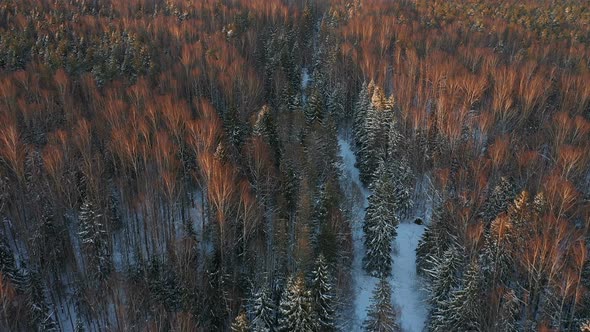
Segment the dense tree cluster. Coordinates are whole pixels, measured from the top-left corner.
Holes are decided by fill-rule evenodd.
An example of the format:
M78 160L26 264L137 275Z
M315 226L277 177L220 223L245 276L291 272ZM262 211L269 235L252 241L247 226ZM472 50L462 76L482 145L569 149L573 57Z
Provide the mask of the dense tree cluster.
M353 294L350 271L353 254L351 197L343 191L339 139L351 139L362 181L370 193L363 223L366 273L379 279L364 327L370 331L398 331L400 327L389 281L396 227L412 215L426 216L428 225L417 251L417 265L430 297L429 331L459 331L582 330L590 325L590 203L590 11L585 1L513 1L255 0L160 0L98 1L4 0L0 7L0 330L118 330L347 331Z

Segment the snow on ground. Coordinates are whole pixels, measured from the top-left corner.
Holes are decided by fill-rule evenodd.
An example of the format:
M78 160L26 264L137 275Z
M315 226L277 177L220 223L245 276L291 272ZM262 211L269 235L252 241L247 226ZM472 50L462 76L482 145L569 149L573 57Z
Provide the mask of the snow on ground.
M310 77L307 68L303 67L305 68L302 68L302 72L301 85L302 91L305 91L309 85L310 81Z
M399 311L398 319L403 331L410 332L421 332L424 327L428 312L426 304L426 296L423 291L416 273L416 256L415 252L418 242L424 231L424 226L406 222L398 225L398 234L395 240L393 258L393 275L390 280L393 292L392 296L394 303ZM362 260L365 253L362 226L370 192L361 183L359 177L359 171L355 166L356 158L348 142L341 137L339 141L340 153L343 163L341 185L345 194L353 203L350 207L352 214L351 226L353 231L354 255L352 266L352 275L355 292L354 305L355 316L351 325L353 331L361 331L377 279L369 276L362 270Z
M415 250L420 239L424 231L424 226L411 223L401 223L397 229L398 233L395 242L395 251L393 259L393 273L392 284L393 294L392 298L399 311L399 320L403 331L412 332L420 332L423 330L428 313L426 302L427 298L423 291L416 273L416 254Z
M365 250L363 240L363 234L362 226L367 205L368 190L364 188L359 178L359 171L355 166L356 158L348 142L339 138L340 154L343 161L342 178L342 184L345 194L351 199L353 199L351 226L352 226L354 249L354 257L352 265L352 275L355 292L354 304L355 316L352 322L353 331L362 331L362 324L366 317L367 309L369 307L372 294L377 279L369 276L362 270L362 260ZM362 196L359 200L354 198L357 193L359 189Z

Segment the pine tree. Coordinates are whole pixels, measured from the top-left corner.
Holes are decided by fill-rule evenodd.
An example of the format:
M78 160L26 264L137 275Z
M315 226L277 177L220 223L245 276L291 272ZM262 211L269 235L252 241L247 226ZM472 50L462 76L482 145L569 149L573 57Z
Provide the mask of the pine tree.
M459 250L453 245L445 251L441 259L438 259L434 256L429 257L431 261L429 265L433 267L425 271L427 276L430 280L430 290L431 302L435 308L448 299L451 291L457 286L457 279L456 275L460 265L460 259L461 259Z
M385 97L383 90L378 87L373 87L370 102L368 96L359 96L357 115L362 118L355 118L355 140L357 144L357 152L358 160L357 165L359 169L361 179L365 185L370 185L374 178L373 176L381 161L401 160L401 154L396 153L394 158L389 158L390 153L388 151L391 144L389 139L391 128L394 124L393 117L393 99ZM395 138L401 141L400 137Z
M389 124L387 133L386 158L391 161L395 160L399 160L402 156L402 147L404 139L403 135L400 132L396 121L392 119Z
M85 332L86 330L83 322L80 316L78 316L76 320L74 331L77 332Z
M27 283L27 292L29 316L32 320L30 323L39 331L57 331L58 328L52 313L47 303L44 289L40 275L35 272L31 272L25 276Z
M318 195L317 202L314 208L310 226L312 230L311 241L316 248L319 245L318 238L322 227L327 224L329 215L328 216L328 212L330 201L329 193L326 192L325 184L320 187L320 191Z
M265 332L274 331L275 323L275 312L276 308L270 296L268 288L264 287L258 292L254 296L252 302L252 328L254 332Z
M420 239L416 250L417 256L417 268L419 273L423 273L432 269L433 267L433 263L441 259L446 251L457 242L455 237L452 235L453 233L449 220L448 212L444 208L444 203L434 209L431 222L426 228L422 238Z
M360 172L360 179L367 186L371 184L374 173L378 165L380 155L378 146L379 132L381 126L379 112L373 104L369 104L366 112L360 139L358 152L357 165Z
M271 110L267 105L264 105L257 115L253 130L254 135L264 137L270 146L273 150L274 158L275 163L278 165L280 161L282 154L282 149L280 140L278 135L277 126Z
M224 120L223 122L225 131L227 134L228 142L234 147L238 150L240 150L244 142L245 137L247 129L240 119L239 115L238 110L235 106L231 106L228 111L224 113Z
M311 289L315 313L320 331L336 331L335 316L333 286L327 263L323 255L321 254L317 257L315 269L312 272L312 287Z
M344 101L344 92L341 84L337 84L328 95L326 103L326 107L328 114L338 121L345 119L344 109L345 109L343 101Z
M494 323L495 331L510 332L515 332L519 330L517 323L518 316L519 310L519 306L518 299L513 291L509 290L503 294L502 299L502 303L500 309L499 318Z
M590 291L586 291L582 297L580 309L576 312L574 316L574 320L576 324L580 326L580 330L585 332L584 325L586 326L585 328L590 332ZM581 276L581 286L585 289L590 290L590 260L587 260L583 268Z
M0 240L0 273L3 277L7 279L13 284L16 289L24 289L25 287L23 277L16 264L16 259L15 261L14 255L10 247L2 240Z
M484 207L481 217L487 222L491 222L497 216L502 212L505 212L516 195L514 186L508 178L502 177L499 184L495 186L491 194Z
M381 278L377 284L373 294L371 305L368 310L367 317L363 324L363 330L371 332L391 332L402 331L396 321L396 313L391 300L391 296L392 290L386 278Z
M439 306L436 314L431 325L432 331L483 331L482 326L480 321L483 317L482 308L483 304L482 300L484 296L481 291L481 277L479 263L473 262L465 274L462 287L455 290L444 304Z
M362 86L353 110L353 135L357 152L361 148L364 141L365 135L365 129L364 124L366 115L370 102L369 97L368 86L365 80Z
M104 227L102 215L97 212L91 201L87 198L82 205L79 215L79 228L78 233L81 244L87 255L93 270L93 275L99 280L104 280L110 272L111 266L106 231Z
M437 235L430 226L426 226L424 232L422 236L419 240L416 249L416 269L419 274L423 274L425 270L429 268L428 259L431 255L429 254L433 252L437 249L437 244L433 238Z
M503 281L512 267L513 263L511 252L514 243L513 236L513 226L510 218L503 214L494 220L491 225L490 229L486 232L485 237L484 246L481 257L483 274L489 279L489 288L494 289L497 283Z
M251 331L247 316L245 312L241 311L239 315L235 317L234 321L232 322L231 329L232 332L249 332Z
M289 111L296 113L301 111L302 110L302 106L301 101L302 98L300 93L297 93L290 98L288 107Z
M448 314L447 310L452 292L458 284L457 272L460 267L461 259L458 249L453 245L446 250L441 259L434 256L428 257L428 266L431 268L425 271L426 275L430 280L429 286L430 300L432 308L430 316L431 316L428 329L430 331L447 331L446 318Z
M284 332L307 332L317 330L316 317L314 317L311 294L306 288L303 276L299 275L299 276L289 281L281 300L280 307L279 331Z
M305 108L305 116L307 125L311 126L315 123L322 123L324 116L324 108L322 95L321 95L319 90L315 86L312 90L307 106Z
M375 87L371 99L371 103L376 110L381 111L385 110L387 102L387 99L382 89L378 87Z
M147 273L146 278L152 301L155 304L164 306L168 311L172 312L178 309L180 305L181 294L175 271L168 264L164 264L159 260L155 258L152 260Z
M303 11L302 18L302 23L300 26L301 35L302 39L306 42L306 47L310 47L313 40L314 20L311 6L309 2L310 1L306 1Z
M399 222L396 212L397 207L393 196L394 191L391 185L391 180L382 163L376 181L373 187L373 193L369 196L368 201L363 228L365 235L365 243L366 253L363 262L364 269L371 275L379 278L390 276L392 263L391 250L392 250L391 243L397 234L396 229Z
M336 121L332 115L328 115L325 119L323 123L322 137L320 142L318 142L320 152L323 157L324 169L324 180L327 181L329 176L338 177L340 174L340 168L341 160L339 155L338 132Z
M391 120L391 123L388 124L387 143L384 149L385 161L387 165L387 171L394 184L395 192L394 196L396 201L397 212L401 215L409 211L412 205L412 189L413 175L406 157L405 157L401 148L404 139L396 125L395 121Z

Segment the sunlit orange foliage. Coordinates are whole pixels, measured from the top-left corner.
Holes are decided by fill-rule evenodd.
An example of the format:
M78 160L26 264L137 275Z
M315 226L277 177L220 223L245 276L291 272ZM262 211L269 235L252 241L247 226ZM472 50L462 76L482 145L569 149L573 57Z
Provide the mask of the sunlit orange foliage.
M506 67L501 67L492 71L494 80L493 87L493 102L492 107L499 121L505 125L516 119L518 114L514 108L513 92L515 91L516 81L516 76L514 70Z
M510 139L508 135L503 135L495 140L494 144L491 144L488 151L489 151L490 158L494 167L497 168L502 167L507 161L509 151L510 147Z
M518 84L519 89L517 94L520 96L522 105L520 118L522 122L527 119L531 113L535 110L540 113L543 113L547 96L547 92L551 90L551 74L548 75L535 67L537 67L536 63L528 62L522 67Z
M577 198L579 197L579 193L573 184L570 182L557 175L549 175L543 183L543 186L546 199L551 212L558 217L562 217L566 215L575 207Z
M20 138L16 127L12 124L5 124L5 127L0 130L0 155L4 164L6 164L20 182L24 176L24 168L25 148Z
M569 145L560 146L558 153L558 164L561 169L561 176L567 179L569 179L578 175L586 169L587 162L589 157L587 147L576 147Z

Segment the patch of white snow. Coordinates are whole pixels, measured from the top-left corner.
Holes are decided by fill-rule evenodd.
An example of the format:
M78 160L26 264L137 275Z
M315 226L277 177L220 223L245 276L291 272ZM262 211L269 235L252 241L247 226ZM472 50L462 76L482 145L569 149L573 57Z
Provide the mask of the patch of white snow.
M352 277L355 291L354 306L355 316L351 323L352 331L361 331L363 322L366 318L367 312L377 279L370 276L365 273L362 267L362 262L365 252L364 243L363 239L364 235L362 228L365 214L365 210L368 204L367 199L370 193L362 184L359 177L359 171L355 166L356 158L348 142L343 139L339 139L340 155L342 159L342 179L341 184L346 195L353 201L351 226L354 246L354 257L352 265ZM355 199L360 193L360 199Z
M424 327L428 313L427 302L427 298L420 284L420 280L417 275L416 270L416 248L419 240L424 232L424 226L411 223L400 223L397 229L397 236L395 240L395 250L393 256L392 279L393 301L399 310L399 314L398 318L403 331L410 332L421 332Z

